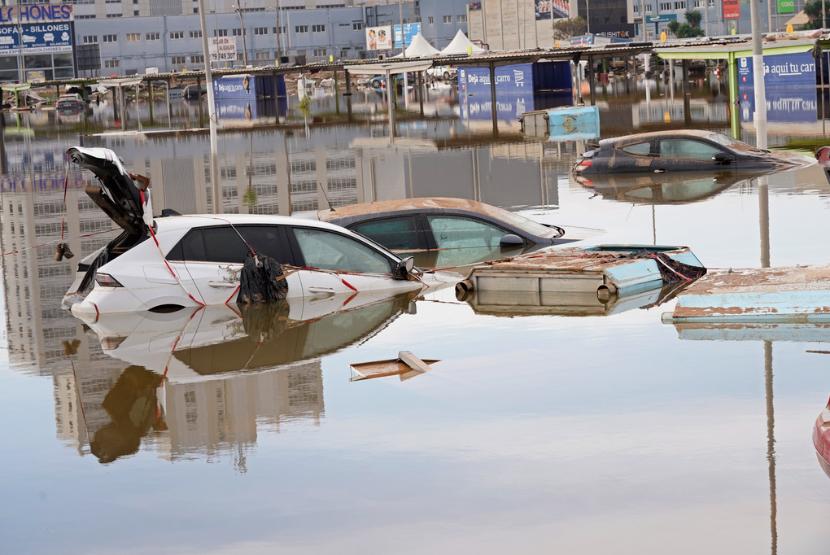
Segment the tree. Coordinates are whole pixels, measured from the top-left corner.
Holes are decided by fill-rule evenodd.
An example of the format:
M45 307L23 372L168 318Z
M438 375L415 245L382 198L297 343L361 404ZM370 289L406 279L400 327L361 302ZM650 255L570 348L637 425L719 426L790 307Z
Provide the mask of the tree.
M585 19L581 17L577 17L572 19L564 19L556 20L553 25L555 39L563 39L586 34L587 30L587 23Z
M685 15L686 22L693 28L699 29L700 27L702 16L700 12L693 10L688 10Z
M803 29L818 29L822 27L822 0L811 0L804 5L804 13L809 17L809 22L803 25ZM828 14L830 14L830 1L826 0L823 0L825 4L825 9Z
M674 21L669 22L667 26L670 32L673 34L677 35L680 25L678 21L674 20Z

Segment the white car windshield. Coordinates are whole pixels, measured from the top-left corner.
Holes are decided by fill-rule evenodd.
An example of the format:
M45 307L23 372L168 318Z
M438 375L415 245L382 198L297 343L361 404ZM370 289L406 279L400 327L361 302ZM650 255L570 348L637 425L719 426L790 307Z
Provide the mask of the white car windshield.
M561 236L560 230L555 227L550 227L532 220L520 214L495 207L487 206L484 211L493 217L521 230L530 235L546 238L556 238Z

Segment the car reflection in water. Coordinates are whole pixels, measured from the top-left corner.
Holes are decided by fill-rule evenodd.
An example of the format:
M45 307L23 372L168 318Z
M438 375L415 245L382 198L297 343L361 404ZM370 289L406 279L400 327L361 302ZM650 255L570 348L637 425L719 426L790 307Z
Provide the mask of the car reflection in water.
M828 400L828 404L822 411L817 418L814 425L813 434L813 440L816 451L817 458L823 471L830 477L830 400Z
M134 314L106 315L90 326L100 339L104 353L129 364L100 403L110 420L89 431L91 451L103 464L137 452L143 440L152 436L152 443L174 460L189 454L222 452L256 441L257 421L278 426L284 420L319 422L324 410L320 357L369 338L410 309L415 293L392 297L362 293L353 297L338 295L321 298L292 299L278 304L241 307L214 307L163 314L146 312Z
M715 196L739 183L744 183L765 173L735 172L722 172L706 174L686 172L669 174L612 175L593 175L589 177L574 175L573 179L581 186L594 191L605 199L638 204L655 204L660 205L681 204L698 202Z

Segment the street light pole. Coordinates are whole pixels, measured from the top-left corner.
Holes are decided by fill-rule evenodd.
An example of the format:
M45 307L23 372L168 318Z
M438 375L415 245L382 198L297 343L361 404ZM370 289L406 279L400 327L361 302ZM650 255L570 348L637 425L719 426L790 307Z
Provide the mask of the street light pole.
M205 12L205 0L198 0L198 6L200 25L202 37L202 42L209 120L210 156L210 170L214 213L219 213L221 208L221 189L218 182L219 177L218 170L218 139L216 111L211 63Z
M586 12L586 30L588 35L592 34L591 33L590 20L590 0L585 0Z
M241 8L239 5L235 5L235 10L239 17L241 29L241 35L243 43L243 63L246 68L248 65L248 57L246 41L246 32Z
M276 25L275 30L276 46L276 65L279 66L282 55L281 42L281 32L280 9L280 0L276 0Z
M755 112L754 119L756 134L756 146L761 149L767 149L767 116L764 71L763 45L760 25L759 0L750 0L752 32L752 50Z

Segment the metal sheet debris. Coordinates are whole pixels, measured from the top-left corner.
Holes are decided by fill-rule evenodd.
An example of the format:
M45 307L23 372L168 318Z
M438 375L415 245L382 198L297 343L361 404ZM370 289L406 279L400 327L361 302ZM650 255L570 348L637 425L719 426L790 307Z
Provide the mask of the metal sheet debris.
M650 290L659 289L666 283L689 283L707 271L687 247L672 247L625 245L605 245L584 249L565 249L551 250L519 256L511 259L486 263L474 267L466 278L456 286L457 296L462 300L472 291L482 294L507 291L535 294L541 299L553 293L584 294L595 294L604 304L614 296L622 297Z
M420 359L412 353L407 351L401 351L397 359L391 359L351 364L352 375L349 381L353 382L394 376L398 376L401 382L423 374L431 370L431 366L441 361L432 359Z
M712 272L692 285L679 297L674 312L664 316L664 320L673 323L717 322L822 323L830 322L830 266L804 266L761 269L720 270Z

